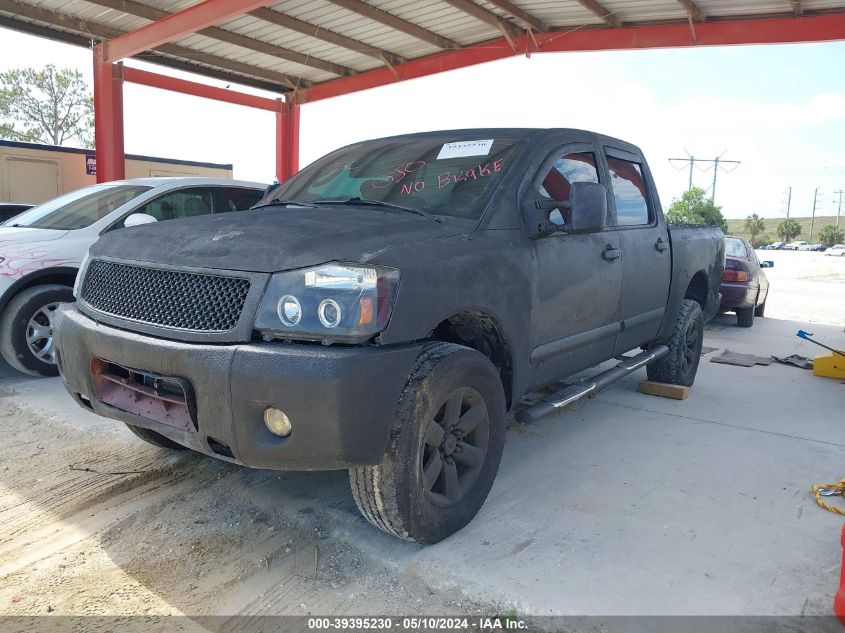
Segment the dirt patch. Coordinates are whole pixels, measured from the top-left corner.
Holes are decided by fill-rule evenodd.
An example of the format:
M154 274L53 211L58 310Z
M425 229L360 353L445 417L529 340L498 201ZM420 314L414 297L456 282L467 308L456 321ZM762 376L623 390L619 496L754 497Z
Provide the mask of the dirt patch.
M189 453L175 453L145 445L119 425L73 410L73 422L46 415L20 400L31 396L5 389L0 396L0 413L9 437L0 451L0 615L189 615L194 616L429 613L434 614L491 612L489 606L476 605L451 592L432 591L418 577L398 575L349 543L334 514L319 510L320 497L346 486L345 473L283 473L250 470ZM78 424L79 415L85 415L86 426ZM350 514L355 502L348 498Z

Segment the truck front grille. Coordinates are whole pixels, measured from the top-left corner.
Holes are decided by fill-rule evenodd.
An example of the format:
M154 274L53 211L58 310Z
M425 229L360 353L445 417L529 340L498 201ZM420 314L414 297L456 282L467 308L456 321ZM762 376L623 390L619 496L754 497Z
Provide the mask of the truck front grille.
M173 271L95 260L90 262L84 277L81 293L82 300L95 310L114 316L154 325L203 332L223 332L234 329L240 319L250 287L250 279Z

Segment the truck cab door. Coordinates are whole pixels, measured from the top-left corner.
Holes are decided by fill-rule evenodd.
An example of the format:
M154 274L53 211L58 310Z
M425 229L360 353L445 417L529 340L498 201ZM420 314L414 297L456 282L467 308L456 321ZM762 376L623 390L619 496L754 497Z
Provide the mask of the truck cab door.
M593 233L568 234L565 230L569 212L565 209L551 211L549 221L561 225L563 230L544 235L530 241L534 250L537 282L535 304L531 319L532 345L531 361L534 366L532 381L535 385L542 385L585 369L612 357L619 328L619 299L622 281L620 238L618 232L605 230ZM572 182L600 182L606 186L596 145L579 143L563 146L546 161L534 177L542 196L557 201L569 201Z
M620 354L654 340L663 320L670 287L672 256L668 231L661 214L649 172L642 158L636 154L606 146L606 159L611 184L614 231L621 241L623 274L620 307L621 330L616 343L614 354Z

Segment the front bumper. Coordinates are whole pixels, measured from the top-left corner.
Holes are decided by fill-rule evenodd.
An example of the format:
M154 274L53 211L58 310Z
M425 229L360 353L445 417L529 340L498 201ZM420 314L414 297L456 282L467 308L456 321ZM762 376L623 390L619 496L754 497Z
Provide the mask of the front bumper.
M79 404L101 415L158 432L181 445L209 455L251 467L287 470L339 469L380 463L387 446L397 404L413 363L422 346L416 344L388 348L366 347L327 347L316 344L255 343L232 345L186 343L155 338L101 324L80 313L72 303L59 308L54 327L59 353L59 368L67 390ZM91 358L99 358L133 369L186 379L194 390L197 431L183 430L115 408L97 399L92 382ZM263 412L269 405L287 412L294 431L285 439L271 434L263 423ZM220 444L228 448L232 457L221 453Z

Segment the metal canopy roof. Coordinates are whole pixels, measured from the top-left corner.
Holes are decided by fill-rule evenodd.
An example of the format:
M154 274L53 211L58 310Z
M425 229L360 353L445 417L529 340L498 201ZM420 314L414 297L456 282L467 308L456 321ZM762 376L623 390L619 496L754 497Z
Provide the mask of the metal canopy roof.
M730 43L845 39L845 0L286 0L255 9L223 22L177 38L134 57L228 81L279 92L295 91L299 103L516 54L560 50L589 50ZM197 4L194 0L0 0L0 26L85 46L113 39Z

